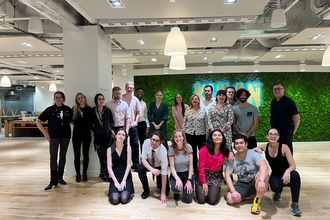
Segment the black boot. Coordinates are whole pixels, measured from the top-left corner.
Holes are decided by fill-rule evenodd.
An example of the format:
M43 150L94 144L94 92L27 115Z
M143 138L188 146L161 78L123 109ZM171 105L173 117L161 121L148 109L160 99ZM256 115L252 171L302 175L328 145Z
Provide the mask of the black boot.
M64 170L64 168L60 168L59 166L58 171L58 182L63 185L66 185L66 183L63 178Z
M52 188L53 186L57 186L58 185L58 181L57 172L56 170L51 170L51 175L50 182L48 186L44 188L44 190L48 190Z

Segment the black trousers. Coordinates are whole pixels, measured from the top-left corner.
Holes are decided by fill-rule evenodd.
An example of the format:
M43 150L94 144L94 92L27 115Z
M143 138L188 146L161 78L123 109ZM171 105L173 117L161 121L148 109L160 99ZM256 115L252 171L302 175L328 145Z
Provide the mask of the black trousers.
M142 184L143 188L144 191L149 192L150 192L148 180L147 176L147 172L149 172L149 170L145 168L143 164L139 164L138 167L138 172L139 178ZM156 175L156 180L157 188L161 190L162 186L162 176L161 174L157 176ZM166 176L167 180L166 185L166 195L168 195L170 190L168 178L168 176ZM161 167L157 167L155 168L161 170Z
M284 130L278 129L280 133L279 142L282 143L287 144L290 149L293 155L293 146L292 142L293 138L293 129L288 129Z
M187 141L192 147L193 151L193 167L196 172L198 166L197 165L198 163L197 154L198 156L197 147L199 151L205 144L206 140L206 135L192 135L185 133Z
M89 152L91 140L91 135L90 133L88 134L83 135L85 136L78 135L74 135L72 136L72 140L74 155L74 164L77 176L78 175L80 175L80 164L81 148L82 146L83 160L83 174L87 174L87 172L89 161Z
M143 122L138 122L137 129L139 139L140 147L140 151L142 154L142 146L144 142L147 138L146 129L147 129L147 125L146 121L141 121Z
M299 173L296 171L292 171L290 174L290 183L285 185L283 182L282 177L275 175L271 174L269 179L269 183L270 187L273 192L281 192L283 191L283 187L288 186L290 187L291 192L292 202L298 202L299 200L300 191L301 185L301 181Z

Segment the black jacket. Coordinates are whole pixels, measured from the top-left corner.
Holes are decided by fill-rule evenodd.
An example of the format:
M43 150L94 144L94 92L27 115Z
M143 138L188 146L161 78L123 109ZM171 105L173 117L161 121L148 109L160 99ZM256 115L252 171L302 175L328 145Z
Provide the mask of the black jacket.
M107 140L111 139L112 132L111 131L111 127L113 127L114 123L114 121L112 113L110 109L105 106L103 106L103 112L102 119L103 125L102 127L99 121L98 114L95 110L96 110L96 107L93 107L91 111L92 111L92 129L94 133L94 145L99 145L103 144L104 140L109 139Z

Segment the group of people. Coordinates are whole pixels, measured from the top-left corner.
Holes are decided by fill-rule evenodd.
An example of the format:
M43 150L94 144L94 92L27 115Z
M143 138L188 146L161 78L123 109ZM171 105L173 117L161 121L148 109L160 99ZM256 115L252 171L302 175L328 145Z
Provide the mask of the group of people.
M225 178L229 191L225 197L228 204L238 203L251 196L255 196L250 213L259 214L261 210L261 200L269 185L274 192L273 201L281 200L282 186L290 186L292 197L291 209L294 216L300 216L301 212L298 206L300 187L300 178L293 159L292 139L299 126L300 117L294 102L284 95L284 87L280 84L275 84L273 90L276 98L271 103L271 128L267 134L268 144L257 146L255 135L259 122L258 108L247 102L250 95L249 91L242 88L236 91L234 87L228 87L224 90L217 91L216 98L212 98L213 88L210 84L204 87L205 99L201 100L198 95L191 95L188 106L184 103L182 95L176 94L172 111L176 129L172 134L170 148L167 144L166 123L168 119L168 105L162 101L162 91L156 91L156 101L151 103L148 109L143 99L144 92L142 88L135 89L136 96L133 96L134 82L128 82L125 86L126 94L122 95L119 87L112 87L112 100L106 103L103 94L96 94L94 98L95 107L90 107L84 94L78 93L75 98L75 105L72 109L64 104L65 96L63 92L58 91L54 93L54 104L43 111L35 123L49 142L50 152L50 183L44 190L48 190L59 183L65 185L63 177L66 153L71 135L70 123L73 124L72 142L74 151L74 162L76 173L76 182L87 181L88 157L92 129L94 136L94 147L100 160L100 172L99 179L110 182L109 189L109 203L114 204L129 202L134 191L131 169L137 172L143 188L142 199L148 198L150 193L147 175L149 170L156 179L157 186L160 190L160 201L166 203L171 186L175 200L191 203L195 194L198 203L216 204L220 199L221 184L223 179L223 165L226 165ZM264 151L272 171L269 179L267 165L260 152ZM80 164L81 145L83 150L83 171L81 177ZM48 133L41 123L48 120ZM237 173L238 179L234 185L232 174ZM170 168L171 174L168 181L168 164ZM60 148L59 161L57 163L58 148ZM234 141L235 155L232 147ZM142 146L139 152L139 141ZM129 136L130 144L126 144Z

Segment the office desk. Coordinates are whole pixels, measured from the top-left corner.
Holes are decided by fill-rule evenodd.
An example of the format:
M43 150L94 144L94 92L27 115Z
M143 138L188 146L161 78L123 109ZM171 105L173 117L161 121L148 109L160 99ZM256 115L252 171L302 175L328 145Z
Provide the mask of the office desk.
M10 133L12 137L27 136L43 136L43 135L35 123L35 121L27 120L29 121L23 120L6 120L5 123L5 137L9 137ZM47 131L48 129L48 122L43 122L43 126L44 126Z

